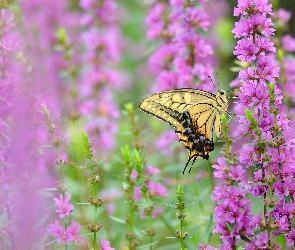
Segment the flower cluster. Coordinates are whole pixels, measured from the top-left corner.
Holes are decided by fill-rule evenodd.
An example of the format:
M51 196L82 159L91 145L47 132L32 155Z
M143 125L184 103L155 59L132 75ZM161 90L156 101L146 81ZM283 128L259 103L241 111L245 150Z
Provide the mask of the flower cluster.
M64 198L62 194L60 194L60 198L54 198L55 203L57 207L56 211L61 219L63 219L62 223L63 225L60 224L60 221L56 220L54 224L50 224L47 230L51 233L53 237L55 237L58 243L63 242L67 244L73 241L77 244L81 245L85 245L86 243L86 239L84 235L80 235L79 233L81 228L81 225L77 222L71 219L66 224L65 219L68 221L69 216L70 218L70 213L74 210L74 206L71 204L69 204L70 198L71 200L71 195L67 194Z
M221 239L223 240L224 244L221 249L235 249L242 236L245 238L254 236L254 230L259 222L259 218L253 217L251 214L252 203L246 197L246 193L243 187L242 182L244 171L240 165L236 166L228 166L225 158L218 158L218 164L214 164L212 167L216 169L214 172L215 177L223 180L220 185L215 188L213 192L214 196L213 198L217 204L216 208L214 209L215 213L216 224L214 232L221 233Z
M284 113L280 111L282 100L281 91L278 86L274 84L280 73L279 67L275 57L276 48L270 39L274 32L272 20L268 16L272 11L272 5L266 1L256 0L248 1L238 0L238 6L234 11L234 15L240 17L233 30L236 38L240 39L237 43L234 53L242 62L247 62L245 68L241 69L239 74L240 92L240 105L245 111L245 117L241 117L240 123L251 135L251 144L240 149L240 164L245 166L254 168L254 175L245 187L247 191L254 196L264 198L264 213L253 218L251 223L247 222L250 228L246 228L234 235L236 239L242 236L246 236L245 245L248 249L261 249L267 247L276 249L280 246L276 241L276 237L281 234L286 235L288 240L293 244L292 237L292 209L294 205L293 199L294 173L292 166L295 160L292 156L293 142L290 131L289 122ZM226 189L231 189L231 199L237 190L231 186L222 190L223 196L216 196L215 190L215 198L220 204L216 209L222 209L221 202L225 202L226 197L224 193ZM222 216L217 217L217 230L222 233L223 240L228 234L228 228L224 227L224 233L219 226L223 220ZM245 206L242 211L246 213L249 220L250 216L249 205L241 204L242 198L238 205ZM226 172L225 178L229 178L232 171L231 166ZM237 211L234 203L234 208L225 208L224 212ZM240 219L234 229L229 232L234 233L238 225L244 219ZM219 162L219 168L224 169L223 163ZM227 238L227 243L231 244L232 238ZM221 176L217 171L216 175ZM243 197L243 193L238 194Z
M152 4L149 14L146 19L147 30L147 35L149 39L155 39L162 40L162 44L157 49L151 57L149 62L151 70L157 75L157 86L155 91L195 86L196 82L202 85L197 88L207 88L208 91L212 85L208 84L203 85L200 83L209 83L208 76L212 76L213 68L209 56L213 53L212 48L208 40L201 34L200 30L207 31L209 24L209 18L205 12L201 7L201 4L197 6L194 2L184 1L173 1L169 2L157 1Z
M85 13L82 19L82 24L85 30L82 36L82 41L85 47L84 62L85 69L80 80L81 97L80 113L82 117L86 117L87 121L87 131L91 138L95 138L94 148L98 147L97 142L107 151L115 146L115 135L117 131L117 121L120 116L119 110L113 96L113 90L117 90L123 85L122 76L118 70L113 67L121 61L122 42L122 38L118 24L118 17L120 12L120 8L114 0L102 1L98 2L86 0L81 0L80 4Z

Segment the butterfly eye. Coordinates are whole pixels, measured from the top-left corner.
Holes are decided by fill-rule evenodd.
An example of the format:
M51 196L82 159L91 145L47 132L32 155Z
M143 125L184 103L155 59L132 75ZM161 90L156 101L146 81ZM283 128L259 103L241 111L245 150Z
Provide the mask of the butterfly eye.
M222 89L219 93L222 95L226 94L225 93Z

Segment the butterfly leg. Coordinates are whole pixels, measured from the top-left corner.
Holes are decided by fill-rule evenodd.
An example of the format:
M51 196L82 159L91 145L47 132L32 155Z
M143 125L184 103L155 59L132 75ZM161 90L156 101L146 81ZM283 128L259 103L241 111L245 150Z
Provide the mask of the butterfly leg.
M191 165L189 172L190 173L193 165L197 158L197 156L195 156Z
M184 174L187 167L189 163L194 157L195 156L190 156L188 159L188 160L184 168L183 173Z

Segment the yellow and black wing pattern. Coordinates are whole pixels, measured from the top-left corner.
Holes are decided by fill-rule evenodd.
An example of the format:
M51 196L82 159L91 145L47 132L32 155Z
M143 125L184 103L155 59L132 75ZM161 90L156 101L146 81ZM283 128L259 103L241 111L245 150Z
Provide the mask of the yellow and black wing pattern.
M224 91L220 91L217 95L201 90L185 88L187 89L179 89L157 93L151 95L142 101L139 107L143 111L169 123L175 127L175 131L179 136L179 140L183 142L189 153L189 157L183 172L184 172L191 160L195 161L199 157L208 160L210 152L214 150L213 136L213 132L215 132L217 137L221 135L221 130L220 126L221 122L221 115L227 112L228 106L228 101Z

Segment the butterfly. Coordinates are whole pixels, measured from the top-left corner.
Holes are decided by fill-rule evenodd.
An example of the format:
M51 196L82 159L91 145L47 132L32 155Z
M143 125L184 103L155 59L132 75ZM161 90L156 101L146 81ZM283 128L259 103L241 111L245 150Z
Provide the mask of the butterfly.
M192 161L192 166L198 157L208 160L210 152L214 151L213 132L215 132L216 136L220 138L221 132L221 117L224 113L228 113L228 98L223 90L218 91L217 95L201 90L186 88L182 89L178 89L156 93L149 96L140 103L139 108L145 112L167 122L175 127L175 131L179 137L179 141L182 141L189 153L189 157L183 171L183 175L189 163Z

